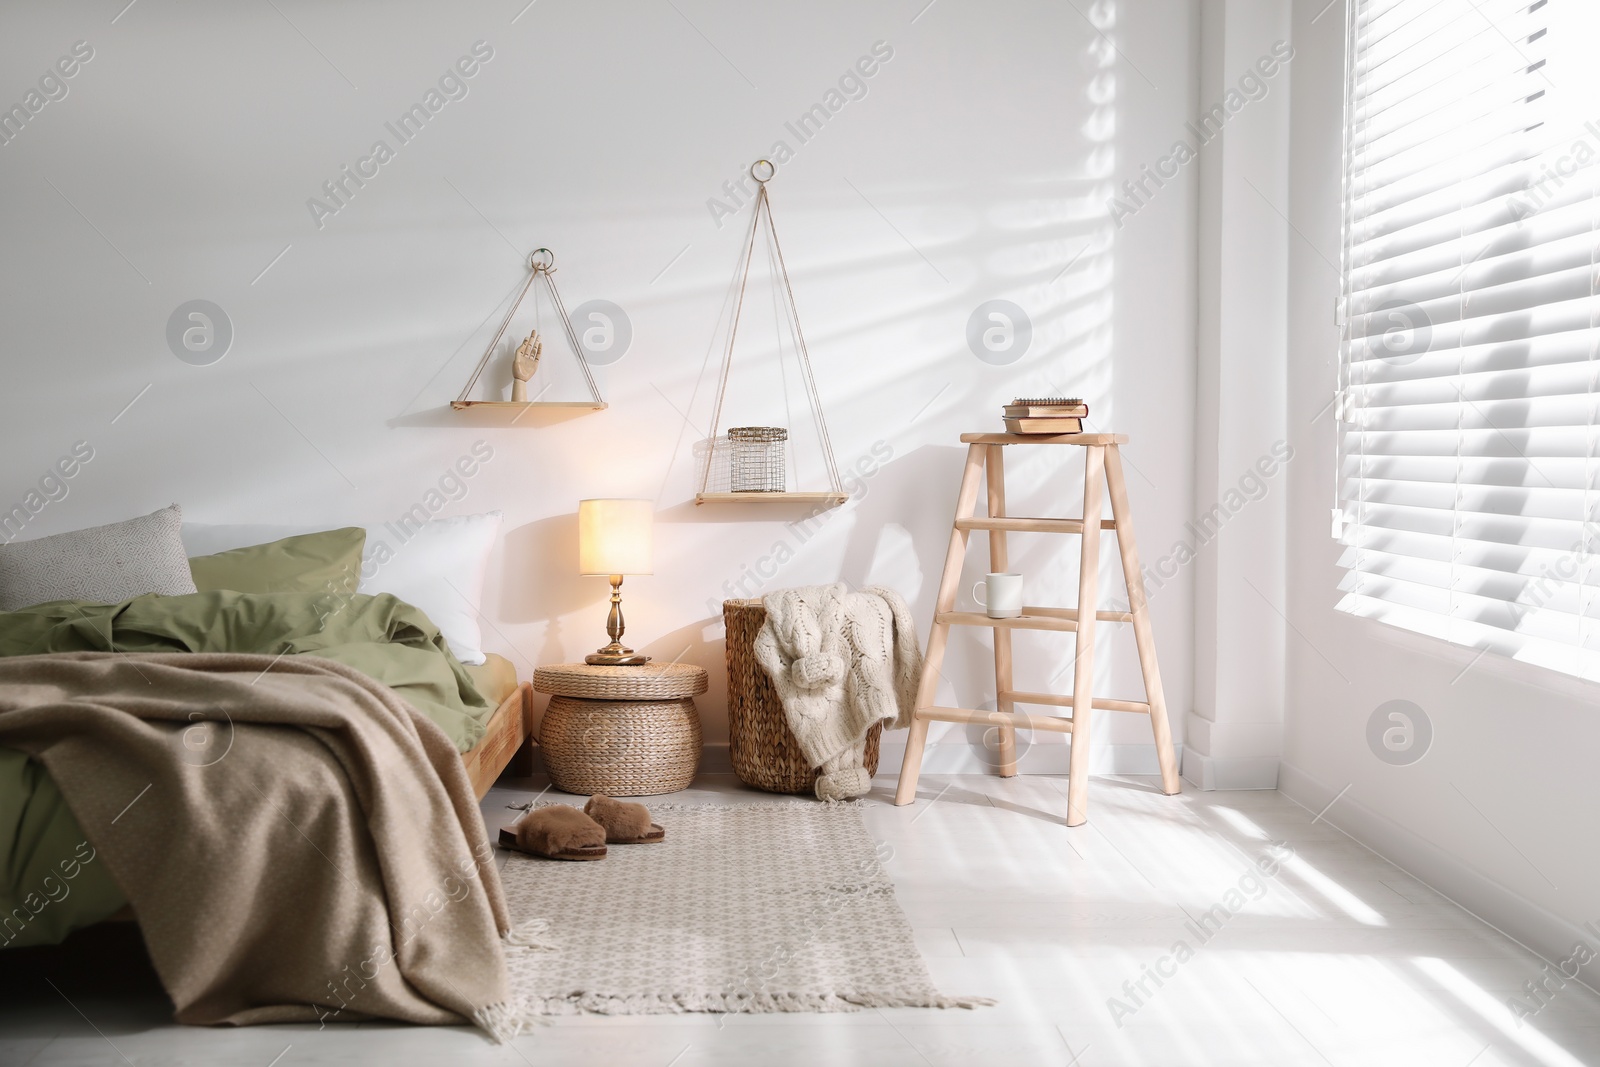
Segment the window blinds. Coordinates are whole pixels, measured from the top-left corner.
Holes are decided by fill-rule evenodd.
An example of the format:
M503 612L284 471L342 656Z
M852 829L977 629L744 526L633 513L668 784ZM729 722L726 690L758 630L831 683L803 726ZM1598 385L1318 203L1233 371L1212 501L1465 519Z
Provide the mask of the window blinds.
M1340 610L1600 680L1600 279L1597 274L1600 134L1600 21L1595 0L1348 0L1344 231L1335 531L1343 546Z

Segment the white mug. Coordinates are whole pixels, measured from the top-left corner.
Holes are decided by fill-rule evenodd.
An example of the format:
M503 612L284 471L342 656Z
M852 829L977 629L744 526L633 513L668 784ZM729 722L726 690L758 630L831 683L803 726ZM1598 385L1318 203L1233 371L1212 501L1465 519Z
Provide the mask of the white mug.
M988 573L985 579L976 583L973 588L973 598L985 608L989 618L1014 618L1022 616L1023 575L1019 573Z

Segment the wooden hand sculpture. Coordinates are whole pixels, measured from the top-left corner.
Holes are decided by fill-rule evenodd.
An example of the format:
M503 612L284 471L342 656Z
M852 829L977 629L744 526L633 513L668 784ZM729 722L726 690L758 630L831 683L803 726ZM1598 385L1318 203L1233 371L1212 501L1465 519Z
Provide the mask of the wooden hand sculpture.
M513 364L512 402L527 402L526 382L534 375L542 354L542 342L535 328L517 349Z

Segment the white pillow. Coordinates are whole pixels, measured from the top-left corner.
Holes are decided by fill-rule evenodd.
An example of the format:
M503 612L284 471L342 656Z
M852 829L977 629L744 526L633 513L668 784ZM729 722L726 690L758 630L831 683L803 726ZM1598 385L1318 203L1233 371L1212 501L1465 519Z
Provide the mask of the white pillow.
M463 664L480 665L486 661L479 622L488 562L502 519L502 512L430 520L417 526L369 528L358 593L386 592L423 610L446 638L454 654Z
M367 535L358 594L388 593L422 610L442 633L456 657L465 664L479 665L485 662L479 623L488 561L503 515L497 511L481 515L429 520L418 525L408 523L365 526ZM188 556L202 556L333 528L328 526L253 525L216 525L185 523L181 532Z
M181 509L176 503L152 514L120 522L10 544L0 549L0 610L11 611L50 601L72 599L111 604L145 594L180 595L196 592L179 535Z

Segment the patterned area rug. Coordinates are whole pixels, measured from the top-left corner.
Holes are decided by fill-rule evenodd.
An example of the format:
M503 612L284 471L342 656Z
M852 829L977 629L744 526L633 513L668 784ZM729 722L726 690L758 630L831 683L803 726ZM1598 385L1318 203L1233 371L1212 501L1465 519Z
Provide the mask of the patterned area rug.
M856 804L760 804L731 806L650 805L653 819L667 829L665 842L611 847L605 860L560 863L511 852L501 871L514 926L507 948L515 1018L504 1020L520 1030L541 1015L856 1011L872 1006L973 1007L993 1001L942 996L933 985Z

